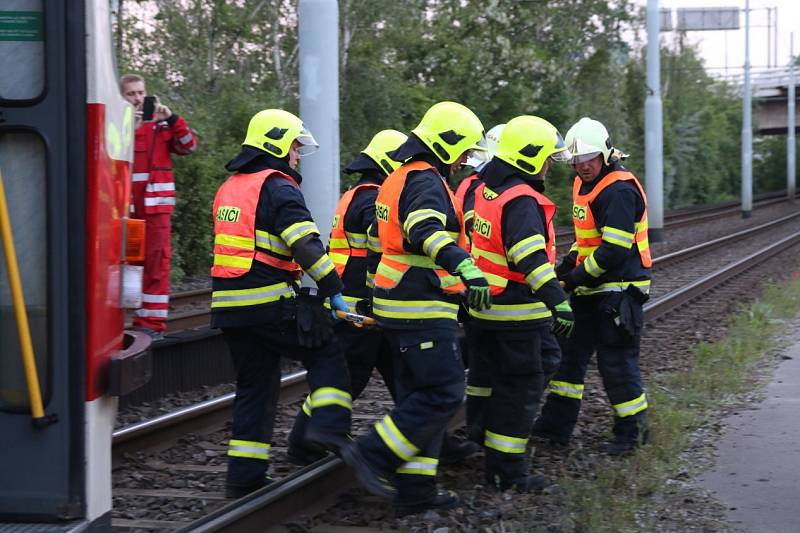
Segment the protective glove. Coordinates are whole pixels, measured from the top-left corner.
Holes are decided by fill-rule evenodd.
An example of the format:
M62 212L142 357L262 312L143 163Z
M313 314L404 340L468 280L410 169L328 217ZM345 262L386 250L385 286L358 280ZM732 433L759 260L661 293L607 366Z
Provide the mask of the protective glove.
M323 305L325 299L316 295L316 290L304 287L295 299L296 307L296 320L298 340L300 346L308 348L316 348L328 343L334 334L330 314Z
M456 272L461 278L467 287L467 305L471 308L479 311L491 307L491 294L488 282L481 271L470 257L462 261L456 268Z
M338 321L339 319L336 315L337 310L345 312L349 312L349 308L341 293L338 293L330 297L331 314L334 321Z
M357 301L355 307L358 314L365 316L371 317L373 316L372 303L372 297L368 297Z
M555 307L553 311L554 316L554 320L552 328L553 333L558 336L564 338L569 338L573 331L575 323L575 318L568 300L564 300Z
M557 275L557 279L558 279L563 290L568 293L573 291L577 286L572 275L572 271L571 270L566 273L561 275Z

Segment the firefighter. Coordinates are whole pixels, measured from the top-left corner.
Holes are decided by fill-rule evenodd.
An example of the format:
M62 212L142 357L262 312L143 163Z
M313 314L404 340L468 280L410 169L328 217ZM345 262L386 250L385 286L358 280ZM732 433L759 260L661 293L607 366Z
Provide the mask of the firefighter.
M472 241L472 254L479 268L485 273L491 288L493 306L484 310L470 309L475 335L468 349L489 367L488 398L483 424L487 483L501 490L516 488L520 493L542 488L545 484L543 476L529 474L526 447L541 397L544 383L541 355L542 337L549 334L551 323L555 334L569 336L574 324L572 312L566 295L559 285L554 269L555 248L553 226L555 205L539 191L552 160L568 160L569 153L557 129L541 117L520 116L509 121L501 133L495 155L481 172L483 184L475 191L475 212Z
M169 108L157 99L152 120L142 121L144 99L146 95L144 78L135 74L126 74L120 78L120 86L123 97L135 108L135 133L132 184L132 218L145 219L145 260L143 274L142 308L135 311L133 325L138 329L145 331L155 339L161 338L165 329L169 303L169 290L171 247L171 217L176 201L171 155L187 155L193 153L197 146L197 136L188 126L184 118L172 112Z
M344 285L343 296L351 313L370 314L370 289L367 284L368 229L375 221L375 201L381 184L388 174L400 166L400 162L393 160L388 154L396 149L407 140L407 135L395 130L383 130L376 134L368 145L344 170L346 174L359 174L360 178L354 186L344 193L336 208L329 241L329 254ZM356 328L347 323L342 323L335 326L336 333L345 353L351 381L351 394L355 400L365 388L375 367L379 371L393 398L395 397L391 352L382 331L376 328ZM310 447L301 439L310 413L308 397L298 414L289 439L288 457L292 462L302 465L310 464L326 455L325 450Z
M462 164L471 150L486 151L482 124L472 111L457 102L440 102L430 108L404 144L391 156L406 163L387 177L376 200L376 223L369 234L379 239L381 254L374 276L373 313L389 340L396 366L396 407L368 432L342 451L342 458L354 468L362 483L375 494L387 497L393 496L396 513L401 516L435 508L448 508L458 504L455 494L436 490L436 477L439 454L445 428L464 397L464 370L456 337L457 317L461 293L465 293L468 306L482 310L491 303L488 283L464 248L466 242L461 211L446 182L452 170Z
M304 438L321 446L337 446L343 443L350 430L351 399L348 374L341 349L333 334L331 312L322 307L324 298L328 296L333 310L348 310L342 294L342 282L319 237L320 233L307 208L300 187L302 176L295 170L298 158L317 150L317 143L298 117L284 110L266 109L252 116L240 153L225 166L233 173L218 190L214 202L214 263L212 269L212 327L221 328L231 353L237 375L237 388L233 411L232 436L228 447L227 497L239 497L263 486L268 466L275 413L280 385L280 355L302 361L308 372L311 414ZM315 281L317 289L299 288L298 281L303 271Z
M470 370L467 377L466 398L466 425L468 437L477 444L483 444L483 419L488 399L491 394L490 382L491 378L489 366L469 350L469 346L477 342L475 336L481 334L472 327L471 320L468 313L460 317L465 334L461 347L464 354ZM487 153L485 158L468 158L466 164L473 167L475 171L462 180L456 190L455 195L464 215L464 223L467 240L467 250L471 251L471 242L474 214L474 192L483 183L480 177L480 171L485 167L496 151L498 141L505 124L497 124L486 133L487 145Z
M573 186L573 217L576 239L571 251L557 269L565 290L570 293L576 320L575 334L562 345L563 357L560 367L549 383L549 395L534 428L534 434L562 444L568 443L579 413L584 387L584 378L590 358L595 351L604 387L615 413L612 440L603 444L603 450L612 456L626 454L647 440L648 434L645 418L648 405L641 378L638 360L643 316L642 304L648 299L651 275L651 257L647 236L646 196L636 177L621 165L623 154L613 146L610 136L602 123L584 116L567 132L566 142L573 156L572 163L577 173Z

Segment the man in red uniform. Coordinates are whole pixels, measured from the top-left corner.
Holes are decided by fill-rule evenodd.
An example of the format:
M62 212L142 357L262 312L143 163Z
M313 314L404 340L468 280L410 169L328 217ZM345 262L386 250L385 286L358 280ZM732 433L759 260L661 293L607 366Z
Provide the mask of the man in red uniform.
M146 93L144 77L133 74L125 74L120 80L121 94L135 109L135 148L132 184L133 197L131 217L145 220L145 260L143 276L143 289L142 308L136 311L133 324L158 339L165 329L169 300L169 285L171 250L171 217L176 201L171 159L171 154L189 155L197 148L197 136L188 126L184 118L175 114L157 99L152 120L143 121L143 109Z

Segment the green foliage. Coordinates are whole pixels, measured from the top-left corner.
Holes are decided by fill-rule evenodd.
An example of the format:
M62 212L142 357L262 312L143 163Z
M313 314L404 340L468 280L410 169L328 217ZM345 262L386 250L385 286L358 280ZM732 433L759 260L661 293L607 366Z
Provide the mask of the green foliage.
M459 101L476 111L487 129L521 114L535 114L550 120L563 133L584 114L605 122L616 145L630 156L625 165L644 182L644 135L645 68L643 44L634 38L643 28L642 12L629 0L570 0L511 2L500 0L406 0L402 2L340 0L340 159L345 167L380 129L393 128L408 133L431 104L443 99ZM122 0L117 36L121 69L146 75L149 93L156 94L200 133L200 148L193 156L175 159L179 199L175 218L175 276L206 271L211 255L211 222L209 214L214 191L227 174L223 165L236 153L250 116L261 108L278 107L298 111L296 0L149 0ZM697 51L679 39L662 45L662 87L665 135L665 204L667 209L736 197L739 189L740 102L733 88L706 75ZM778 189L781 151L776 140L756 143L755 179L757 190ZM560 206L557 224L568 224L573 170L565 165L554 165L547 178L548 193ZM342 187L352 185L352 177L342 176Z

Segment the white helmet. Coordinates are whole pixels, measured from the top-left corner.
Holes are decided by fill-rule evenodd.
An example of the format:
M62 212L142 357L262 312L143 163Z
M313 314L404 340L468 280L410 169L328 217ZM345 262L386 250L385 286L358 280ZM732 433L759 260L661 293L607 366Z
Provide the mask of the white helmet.
M573 156L570 163L575 164L591 160L598 155L602 154L604 163L608 164L615 159L624 159L627 155L614 148L607 130L602 123L587 117L583 117L568 130L565 139L566 146Z
M476 171L480 171L495 154L497 150L499 139L506 124L498 124L491 128L486 134L487 148L487 152L477 152L483 156L483 158L472 155L466 160L466 165L473 167Z

